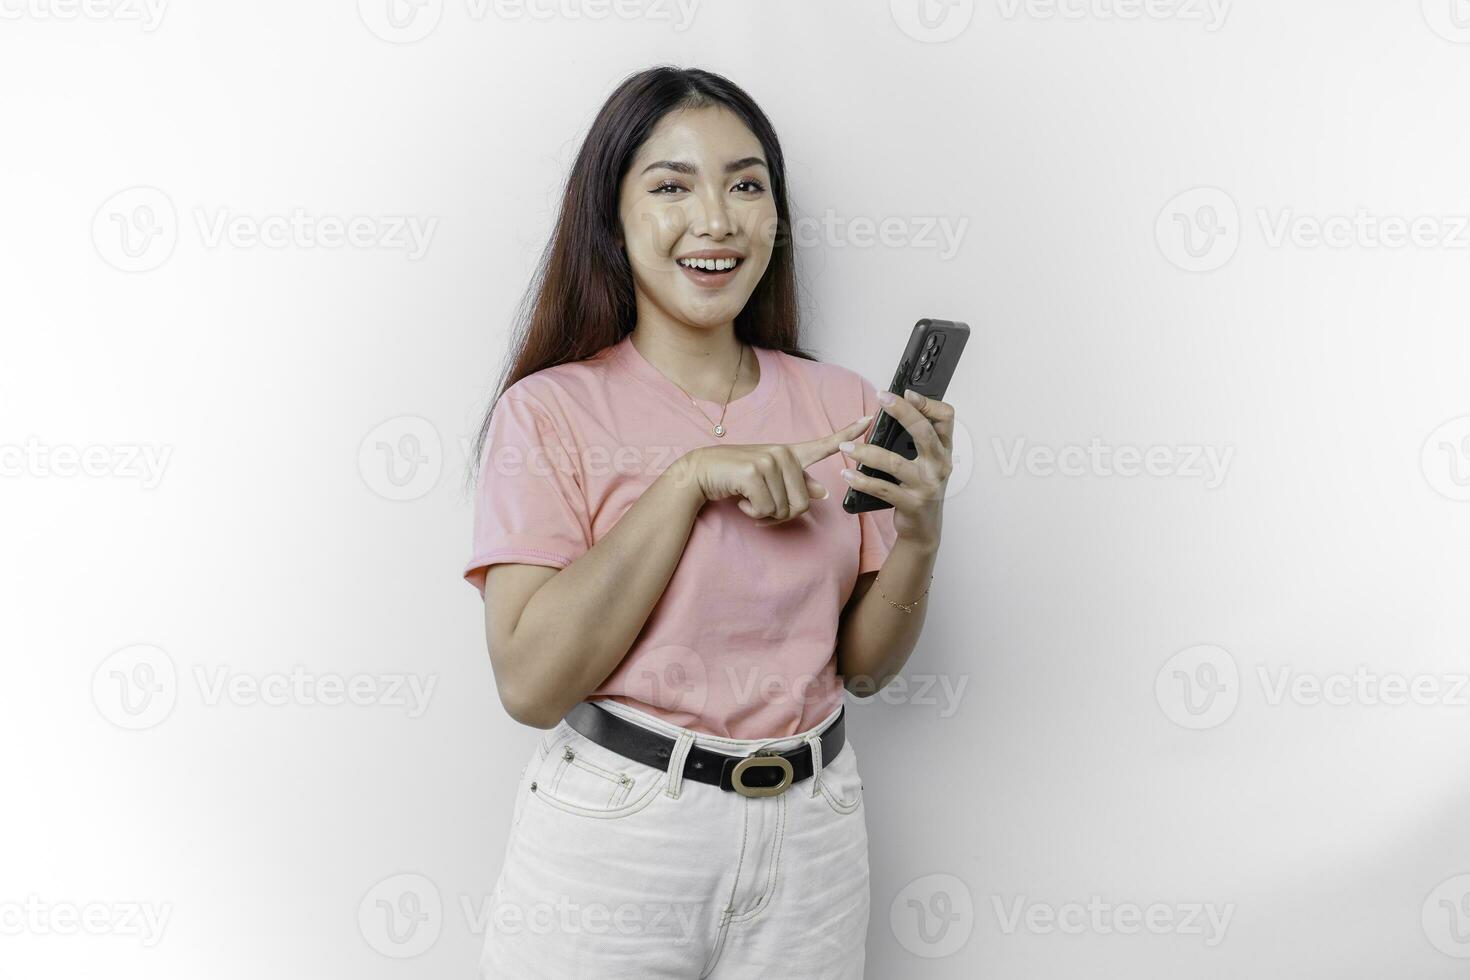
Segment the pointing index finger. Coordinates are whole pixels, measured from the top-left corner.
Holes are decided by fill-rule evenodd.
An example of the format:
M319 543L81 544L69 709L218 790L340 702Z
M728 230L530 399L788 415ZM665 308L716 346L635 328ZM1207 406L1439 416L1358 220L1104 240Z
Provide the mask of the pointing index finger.
M867 415L830 434L793 445L792 448L801 467L805 468L822 459L838 451L839 444L843 441L854 438L865 430L874 416Z

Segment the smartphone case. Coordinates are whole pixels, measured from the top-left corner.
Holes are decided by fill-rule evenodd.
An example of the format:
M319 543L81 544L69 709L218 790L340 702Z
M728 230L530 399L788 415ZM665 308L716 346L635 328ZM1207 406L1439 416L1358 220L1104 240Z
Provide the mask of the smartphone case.
M943 399L969 336L970 327L964 322L924 318L918 321L914 327L888 390L901 397L906 389L912 388L927 397ZM882 446L909 460L917 457L917 448L910 433L899 421L880 410L867 440L869 444ZM843 502L844 511L855 514L889 508L892 504L849 486ZM894 483L900 482L888 473L860 463L858 472Z

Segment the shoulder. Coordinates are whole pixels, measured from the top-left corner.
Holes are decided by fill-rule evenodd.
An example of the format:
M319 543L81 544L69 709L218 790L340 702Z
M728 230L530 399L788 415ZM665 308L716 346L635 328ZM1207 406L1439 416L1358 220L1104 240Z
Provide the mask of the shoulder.
M565 425L601 402L609 377L609 349L605 349L587 359L550 366L527 375L506 388L496 406L509 400L536 412L559 425Z
M773 351L788 381L816 398L826 407L836 413L835 417L850 413L865 414L866 407L875 403L876 391L874 384L860 372L831 361L811 360L781 351Z

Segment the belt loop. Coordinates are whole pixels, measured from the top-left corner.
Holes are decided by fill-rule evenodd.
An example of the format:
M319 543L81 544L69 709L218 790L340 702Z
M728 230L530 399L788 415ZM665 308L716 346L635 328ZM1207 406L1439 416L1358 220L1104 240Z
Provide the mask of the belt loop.
M694 740L694 734L689 731L683 731L676 738L676 743L672 751L668 766L668 784L665 793L672 798L679 798L682 785L682 779L686 761Z
M814 798L818 793L823 764L821 731L807 736L806 740L810 749L812 761L812 789L810 795Z

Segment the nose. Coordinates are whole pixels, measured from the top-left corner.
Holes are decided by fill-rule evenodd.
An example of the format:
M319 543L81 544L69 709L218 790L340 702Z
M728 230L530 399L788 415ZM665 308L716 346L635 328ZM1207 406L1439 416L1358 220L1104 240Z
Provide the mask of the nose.
M696 234L718 239L725 237L731 232L731 224L721 188L710 188L699 196L698 213L692 229Z

